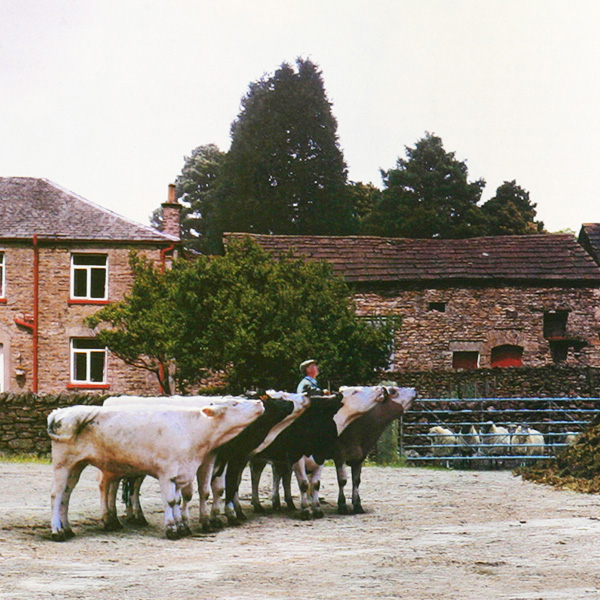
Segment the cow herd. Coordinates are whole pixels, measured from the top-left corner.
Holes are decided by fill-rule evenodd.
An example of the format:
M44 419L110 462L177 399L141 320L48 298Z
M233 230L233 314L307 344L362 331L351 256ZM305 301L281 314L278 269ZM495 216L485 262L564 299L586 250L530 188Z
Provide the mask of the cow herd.
M260 398L224 396L162 397L150 398L126 396L108 398L102 406L75 406L54 410L48 417L48 430L52 443L53 485L51 495L51 520L52 538L60 542L74 536L68 517L70 497L84 468L91 464L100 470L100 498L103 525L106 530L122 528L116 509L116 498L120 480L125 479L130 495L127 519L139 523L145 522L138 492L144 477L150 475L158 480L163 506L166 537L175 540L191 532L189 506L196 484L200 503L200 524L206 532L224 525L220 515L224 512L228 524L236 524L246 518L237 494L243 471L249 463L252 483L252 505L255 511L263 511L258 494L260 477L265 465L272 464L274 478L272 505L276 510L280 505L279 488L282 481L285 501L289 509L295 508L291 491L291 477L294 472L300 489L301 518L317 518L323 515L319 502L319 483L325 460L334 459L338 481L338 513L348 512L344 489L347 482L346 465L352 469L352 511L363 513L359 492L362 464L386 427L408 409L416 395L415 389L386 386L341 387L338 393L326 396L316 396L270 391Z

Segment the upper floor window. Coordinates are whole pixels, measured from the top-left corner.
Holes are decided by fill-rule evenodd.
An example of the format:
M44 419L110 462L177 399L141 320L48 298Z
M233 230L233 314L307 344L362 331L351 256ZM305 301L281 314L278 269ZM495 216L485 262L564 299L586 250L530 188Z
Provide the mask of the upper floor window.
M71 298L75 300L107 300L108 296L107 291L107 280L108 266L107 255L99 254L73 254L71 258Z
M440 312L442 313L446 312L446 302L429 302L428 305L428 311Z
M93 338L73 338L71 341L71 382L78 385L95 384L102 384L106 383L106 348L100 344Z
M564 310L558 310L554 311L549 311L544 313L543 328L543 336L548 339L557 338L563 338L566 336L566 332L568 316L568 311Z

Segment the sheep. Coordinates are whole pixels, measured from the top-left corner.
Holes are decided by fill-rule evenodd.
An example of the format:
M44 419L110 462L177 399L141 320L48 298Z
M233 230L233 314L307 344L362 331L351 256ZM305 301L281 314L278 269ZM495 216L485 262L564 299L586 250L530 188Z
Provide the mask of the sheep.
M511 443L513 454L518 455L530 456L541 455L545 454L545 441L542 433L537 430L532 428L525 424L524 424L517 427L511 439Z
M430 428L428 432L432 448L432 453L434 457L440 458L449 457L455 454L458 441L454 433L449 428L438 425ZM447 459L445 462L446 467L449 467L449 462Z

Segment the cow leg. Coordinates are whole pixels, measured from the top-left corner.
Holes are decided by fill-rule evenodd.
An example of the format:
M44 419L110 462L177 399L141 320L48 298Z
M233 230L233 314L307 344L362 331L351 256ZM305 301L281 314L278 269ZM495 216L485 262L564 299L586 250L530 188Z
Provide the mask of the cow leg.
M362 462L352 465L351 469L352 473L352 500L353 510L354 514L364 514L365 512L362 507L359 492L359 488L361 481Z
M210 494L210 487L214 465L216 458L215 452L209 454L200 466L197 472L198 491L199 495L200 509L200 522L203 531L208 532L215 531L211 525L210 514L208 506L208 501Z
M283 471L280 464L274 462L271 464L272 474L272 480L271 501L273 510L277 511L281 510L280 490L280 486L282 479Z
M250 463L252 494L251 503L255 512L260 513L266 512L260 502L259 489L260 479L265 466L266 466L267 462L263 460L252 460Z
M181 499L180 520L178 523L178 532L181 537L191 535L192 532L189 525L190 520L189 513L189 504L193 496L193 482L190 482L181 487Z
M323 464L317 466L310 476L310 488L312 496L311 505L313 518L322 518L324 514L320 504L319 494L320 488L320 482L324 466Z
M113 474L108 472L101 472L100 491L102 514L102 520L105 531L113 531L122 529L122 525L118 518L116 507L116 498L115 487L118 488L119 478Z
M284 493L284 499L288 510L295 511L296 507L293 500L291 488L292 470L291 466L287 463L283 465L281 477Z
M343 462L336 462L336 470L338 485L339 492L338 493L338 514L348 514L348 509L344 492L344 489L347 482L347 473L345 465Z
M178 518L180 518L180 510L178 502L180 495L174 480L164 476L160 476L159 481L164 510L164 518L166 537L172 540L179 539L180 535L177 524Z
M141 486L144 480L145 476L135 477L130 479L130 490L129 501L127 504L127 522L139 526L146 526L148 523L143 513L140 500L140 492Z
M303 520L307 520L311 518L311 514L309 506L308 496L309 484L304 457L293 465L293 470L296 476L299 488L301 499L301 507L300 518Z
M214 476L211 483L212 499L212 505L210 515L210 524L213 529L219 529L223 528L223 523L219 517L219 516L224 510L224 504L223 497L225 489L225 483L226 473L224 470L220 475Z
M51 523L52 539L56 541L64 541L74 536L68 520L68 511L70 496L79 479L85 464L77 464L70 467L59 467L54 469L54 479L51 494Z
M225 491L225 501L226 505L225 510L229 525L238 525L247 518L242 509L239 501L238 492L241 481L243 470L247 460L237 460L230 461L227 468Z

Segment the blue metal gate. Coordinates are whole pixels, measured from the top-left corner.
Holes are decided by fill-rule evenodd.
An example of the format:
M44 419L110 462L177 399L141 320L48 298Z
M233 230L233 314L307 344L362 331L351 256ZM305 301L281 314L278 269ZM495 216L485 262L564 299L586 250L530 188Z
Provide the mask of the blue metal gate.
M600 398L555 398L546 398L417 399L400 420L399 435L400 452L409 464L418 465L435 464L458 468L508 468L548 458L575 442L579 435L600 412Z

